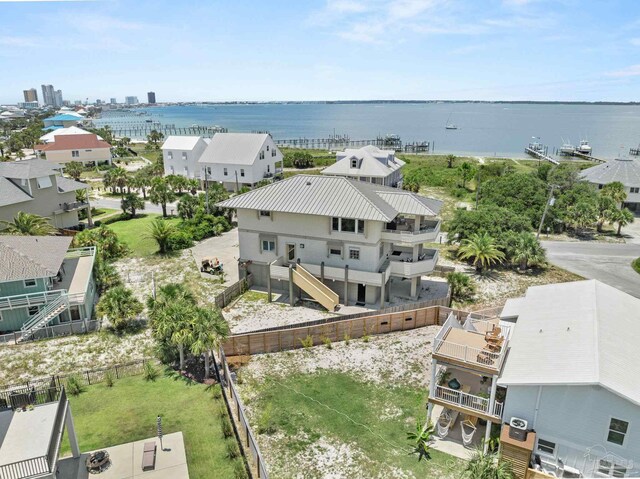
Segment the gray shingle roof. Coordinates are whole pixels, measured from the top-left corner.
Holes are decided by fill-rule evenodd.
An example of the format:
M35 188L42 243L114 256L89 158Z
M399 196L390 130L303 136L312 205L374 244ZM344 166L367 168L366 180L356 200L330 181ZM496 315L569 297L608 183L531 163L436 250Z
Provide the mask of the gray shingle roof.
M0 176L0 207L24 202L32 200L33 198L12 181L4 177Z
M73 179L60 176L56 178L58 190L61 192L68 192L86 189L89 187L87 184L73 180Z
M321 174L330 175L343 175L358 176L377 177L384 178L405 165L405 162L396 158L394 152L390 150L382 150L372 145L357 149L347 149L343 152L338 152L336 162L323 170ZM359 167L353 168L351 167L352 159L356 159ZM393 157L393 161L388 161L389 157Z
M582 177L589 182L596 184L606 184L617 181L628 187L634 186L640 188L640 160L623 158L624 159L614 159L587 169L582 171Z
M0 277L0 282L16 281L20 280L55 276L58 272L73 238L64 236L16 236L2 235L0 239Z
M222 207L241 209L250 209L335 217L340 217L389 222L400 213L417 214L413 212L420 210L419 214L430 216L436 215L441 204L438 200L422 198L412 193L388 187L353 180L339 176L297 175L292 177L229 199L218 204ZM425 206L422 200L427 200L432 208ZM384 200L383 195L387 195L391 201ZM406 209L404 203L411 204ZM392 205L390 201L396 204L398 208ZM418 207L423 203L423 208Z
M25 160L9 162L0 162L0 176L7 178L25 179L29 179L58 174L58 172L62 167L61 165L50 161L38 159L31 159L29 160Z
M499 383L509 385L599 385L640 405L640 375L636 374L640 358L640 350L637 346L637 339L640 335L640 300L596 280L583 281L530 287L521 302L509 306L507 314L519 316L510 339L510 350Z
M198 163L237 164L243 164L248 165L253 164L260 150L268 137L268 134L243 133L216 133L213 137L200 158Z

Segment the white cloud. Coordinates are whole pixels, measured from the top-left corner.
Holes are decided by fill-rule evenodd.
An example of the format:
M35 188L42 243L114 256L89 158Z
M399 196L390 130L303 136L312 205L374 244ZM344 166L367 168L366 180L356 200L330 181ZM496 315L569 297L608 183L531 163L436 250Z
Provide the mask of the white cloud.
M640 46L640 37L636 38L633 38L629 40L629 43L632 45L636 46Z
M605 75L609 77L620 78L626 78L640 76L640 64L635 64L619 70L606 73Z

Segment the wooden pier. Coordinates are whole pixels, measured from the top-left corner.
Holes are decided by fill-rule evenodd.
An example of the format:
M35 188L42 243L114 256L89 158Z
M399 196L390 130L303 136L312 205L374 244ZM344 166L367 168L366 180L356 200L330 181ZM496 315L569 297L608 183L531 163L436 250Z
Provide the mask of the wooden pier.
M639 144L638 148L631 148L629 151L629 155L634 156L640 156L640 146Z
M154 130L162 133L165 137L173 135L182 136L200 136L211 137L216 133L229 131L223 127L207 127L203 126L191 127L176 127L172 125L151 126L151 124L147 124L149 126L121 126L109 125L114 136L118 138L124 137L135 138L145 138Z
M365 146L372 145L382 149L389 149L397 152L414 153L429 153L431 146L430 142L424 141L403 144L399 138L379 137L375 139L361 140L353 140L346 136L322 138L275 139L274 142L280 147L307 149L332 150L334 151L349 148L360 148Z
M582 152L575 151L569 156L577 157L585 160L592 161L600 163L604 163L608 160L598 158L589 154L582 153Z
M555 159L548 155L548 147L541 145L530 144L525 148L525 152L531 156L540 160L550 161L549 162L555 165L559 165L559 161Z

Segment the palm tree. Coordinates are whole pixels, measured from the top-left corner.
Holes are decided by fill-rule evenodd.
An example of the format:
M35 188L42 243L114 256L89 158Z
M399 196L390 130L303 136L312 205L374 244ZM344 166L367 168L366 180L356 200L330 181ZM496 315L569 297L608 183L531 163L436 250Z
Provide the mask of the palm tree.
M598 210L596 205L589 201L581 201L576 204L568 208L565 214L565 220L568 224L572 225L577 233L581 229L583 229L597 222L598 218Z
M35 214L27 213L20 211L11 222L5 221L0 221L0 225L7 227L2 233L13 235L32 236L40 236L55 235L57 231L49 222L49 219Z
M169 244L171 235L175 232L175 227L169 223L157 217L150 225L147 237L154 240L158 245L160 254L166 254L169 250Z
M475 450L464 471L464 477L471 479L516 479L510 463L499 460L496 453L484 453L483 447L481 446Z
M475 283L471 277L461 272L452 272L445 275L451 291L451 299L455 301L464 301L473 297L475 290Z
M101 296L96 308L97 314L108 318L115 329L120 330L124 329L131 320L135 319L136 316L142 312L143 306L141 302L134 296L132 291L122 286L116 286L111 288Z
M477 272L481 274L483 267L489 267L493 264L500 263L505 257L504 253L500 251L494 239L486 233L476 234L471 235L469 239L464 239L458 250L458 256L462 259L472 260L472 264L476 267Z
M418 461L425 459L430 459L430 449L429 442L431 441L431 437L434 431L434 426L430 423L422 423L419 419L416 424L415 432L407 432L407 440L411 442L413 450L412 450L411 454L418 454Z
M128 193L121 199L121 208L124 214L129 213L130 218L135 217L137 210L145 210L145 204L144 200L134 193Z
M124 195L124 189L129 183L129 174L124 168L120 167L116 167L110 171L113 184L113 186L119 188L121 195Z
M167 217L167 204L175 200L176 197L165 178L159 177L153 179L150 191L150 199L153 204L161 205L163 213L163 217Z
M634 221L634 215L628 208L624 208L619 210L615 210L610 218L611 223L618 223L617 235L621 237L621 231L622 227L626 226Z
M188 195L184 195L179 201L177 207L178 215L183 219L191 219L195 214L200 204L200 201L198 197Z
M204 354L205 364L205 378L208 378L210 374L210 355L211 351L217 348L222 342L226 340L229 334L229 328L227 323L218 309L197 308L196 313L191 324L190 351L195 355L200 355Z
M150 316L153 316L154 312L164 308L171 303L181 301L185 301L195 305L196 301L195 297L191 291L186 288L182 283L169 283L160 287L155 298L151 297L147 298L147 307L151 313Z
M453 164L456 159L456 156L451 154L450 154L446 156L447 164L447 168L453 168Z
M466 189L466 182L473 178L475 172L475 168L469 162L463 162L458 168L459 173L460 171L462 182L462 187Z
M605 185L600 191L601 195L609 197L615 201L622 208L625 200L627 199L627 194L624 185L620 182L616 181Z
M597 231L602 233L602 228L605 221L609 221L612 214L614 214L617 209L616 201L609 196L603 195L598 195L598 210Z
M189 346L191 337L191 319L196 313L196 306L184 300L165 303L162 307L156 306L151 315L154 336L160 341L164 341L173 346L177 347L179 352L180 369L184 370L185 364L184 349Z
M539 241L533 234L526 232L522 232L517 235L510 255L513 261L519 262L519 268L523 271L527 269L529 264L538 265L544 263L545 259L545 251L542 247Z
M147 140L156 150L159 146L158 144L164 137L164 135L160 132L154 129L147 136Z
M82 163L76 161L72 161L65 164L64 168L64 172L68 174L72 178L77 181L79 181L84 168L83 167Z

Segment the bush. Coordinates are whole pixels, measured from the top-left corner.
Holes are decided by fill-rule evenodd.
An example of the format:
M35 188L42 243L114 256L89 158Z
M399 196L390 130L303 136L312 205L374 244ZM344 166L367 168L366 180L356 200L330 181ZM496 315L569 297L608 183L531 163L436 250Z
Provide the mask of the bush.
M446 275L447 281L451 289L451 300L463 302L472 299L475 292L475 281L469 276L460 272L451 272Z
M66 392L73 396L76 396L80 394L84 391L84 387L80 379L77 375L72 375L67 378L66 387Z
M259 416L257 422L257 432L260 434L265 434L269 435L276 432L276 425L272 415L272 404L267 404Z
M192 247L193 245L193 239L189 233L185 231L175 231L168 237L168 251L176 251Z
M235 462L234 467L234 478L237 479L248 479L248 477L245 465L243 460L241 459L240 459Z
M108 387L113 387L115 380L115 376L113 372L114 371L109 370L107 372L106 370L104 377L105 381L105 385Z
M351 339L349 334L345 332L343 339L346 345L349 345L350 343L350 339Z
M234 438L227 441L226 444L227 458L231 460L235 459L239 457L240 457L240 450L237 442Z
M632 262L632 266L635 271L640 274L640 257L639 257Z
M233 430L233 428L229 418L225 410L225 415L221 419L221 427L222 433L224 438L228 438L233 436L234 435Z
M324 345L325 345L327 349L332 349L332 342L330 338L326 337L322 337L322 341Z
M314 342L313 339L314 338L310 335L307 335L306 338L302 339L300 339L300 341L302 345L305 349L308 349L312 347Z
M159 374L159 372L155 365L151 362L147 360L144 364L143 372L143 376L146 381L154 381L158 378Z

